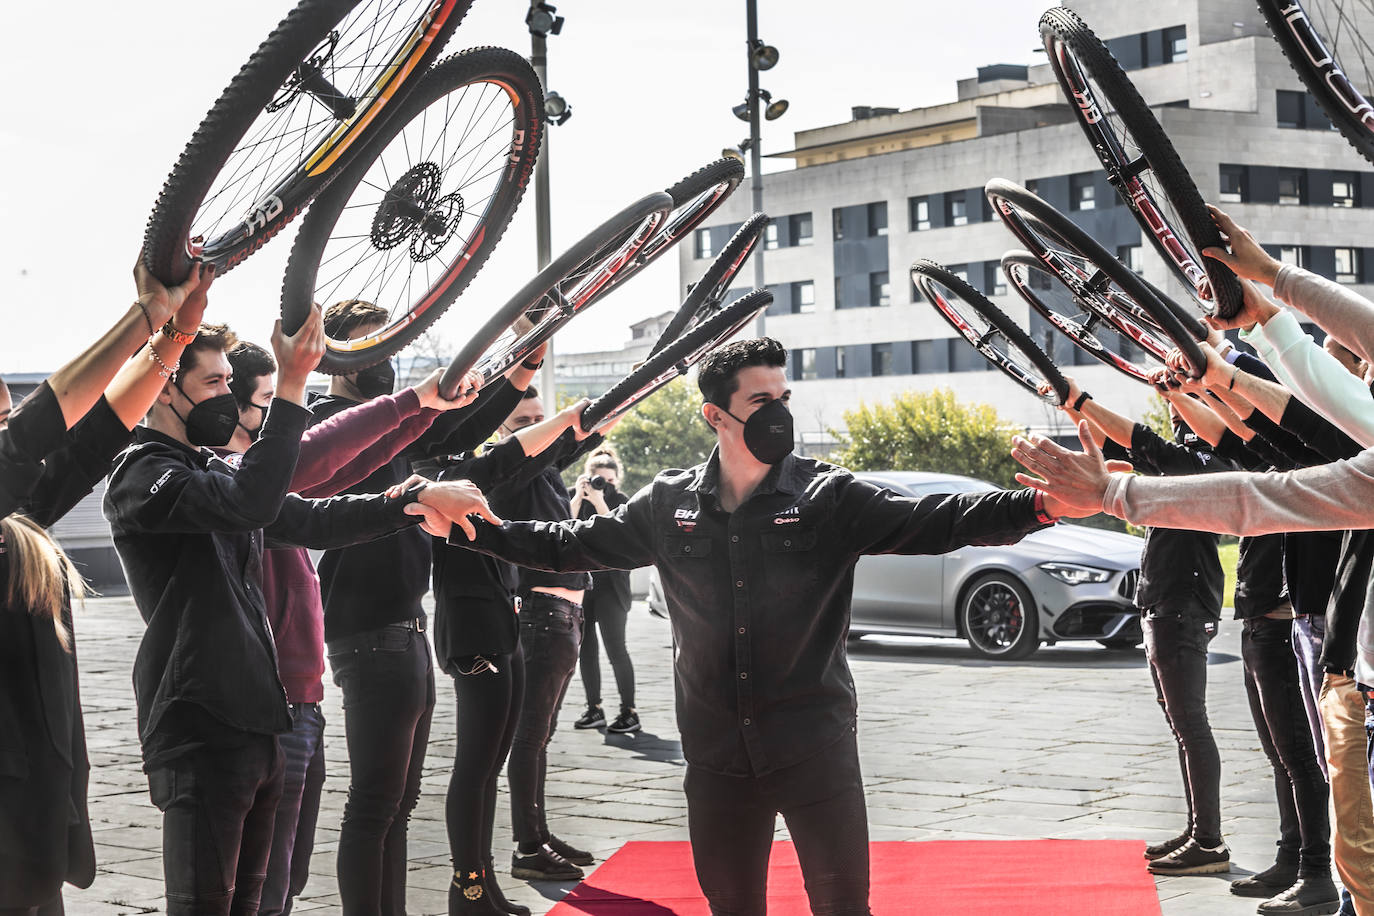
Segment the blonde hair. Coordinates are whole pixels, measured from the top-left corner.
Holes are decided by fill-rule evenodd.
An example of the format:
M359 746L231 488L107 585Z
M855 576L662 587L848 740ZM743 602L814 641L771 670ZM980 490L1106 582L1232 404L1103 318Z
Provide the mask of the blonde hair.
M35 617L51 617L59 642L65 650L71 651L70 635L62 619L67 595L82 598L89 592L88 586L72 561L43 528L23 515L13 514L0 520L0 534L8 560L8 584L6 603L10 610L24 609Z
M597 447L588 457L585 462L584 473L590 474L595 470L601 468L612 470L619 476L623 477L624 469L617 453L613 446L609 444L604 444Z

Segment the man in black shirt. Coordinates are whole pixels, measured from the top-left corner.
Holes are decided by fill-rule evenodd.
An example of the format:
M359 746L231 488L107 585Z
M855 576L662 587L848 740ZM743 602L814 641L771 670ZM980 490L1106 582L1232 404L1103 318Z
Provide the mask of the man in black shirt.
M854 565L863 553L941 553L964 545L1009 543L1051 521L1061 507L1055 500L1038 504L1030 491L908 499L856 479L842 468L794 456L783 346L764 338L725 345L703 360L699 376L704 418L716 431L719 445L706 463L690 470L667 470L611 515L576 521L481 526L472 548L524 565L550 571L629 569L653 563L660 573L674 631L677 714L687 766L685 782L694 859L700 883L715 914L763 912L767 863L777 813L783 813L794 841L814 911L838 914L868 914L867 830L856 740L857 701L845 654ZM450 543L470 545L461 533L453 532Z

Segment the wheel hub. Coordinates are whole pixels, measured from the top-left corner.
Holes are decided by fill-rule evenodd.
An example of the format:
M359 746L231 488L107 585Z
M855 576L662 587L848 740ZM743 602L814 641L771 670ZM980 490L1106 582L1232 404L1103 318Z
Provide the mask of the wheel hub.
M334 86L326 77L328 66L334 55L340 35L336 30L331 32L291 74L265 110L269 112L276 112L289 105L301 94L310 95L330 110L337 120L348 120L356 111L356 100Z
M412 259L417 262L426 261L438 254L452 237L465 211L464 200L459 192L440 196L443 173L435 163L423 162L412 167L386 192L372 222L371 241L378 250L388 250L408 242Z

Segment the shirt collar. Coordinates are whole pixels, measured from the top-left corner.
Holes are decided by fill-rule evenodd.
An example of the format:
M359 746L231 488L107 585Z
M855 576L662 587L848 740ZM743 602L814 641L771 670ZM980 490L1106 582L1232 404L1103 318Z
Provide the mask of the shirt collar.
M190 446L146 425L138 425L134 431L134 438L140 442L155 442L168 445L194 456L198 462L204 465L210 458L215 457L214 453L206 449Z
M772 466L755 491L755 495L778 493L794 496L802 492L806 486L805 474L795 453L789 453L783 460ZM686 489L719 498L719 446L715 446L704 464L700 466L696 478Z

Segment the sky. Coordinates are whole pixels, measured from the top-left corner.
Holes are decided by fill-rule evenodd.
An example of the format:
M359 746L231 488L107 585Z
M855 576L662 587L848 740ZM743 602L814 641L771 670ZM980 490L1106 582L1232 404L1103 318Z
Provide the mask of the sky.
M112 324L135 298L131 272L153 200L187 139L224 86L288 8L286 3L244 0L225 5L168 0L68 0L58 21L49 5L22 1L2 5L0 75L9 88L0 142L0 373L53 371ZM626 204L691 172L749 134L729 110L745 98L745 0L564 0L556 6L566 20L562 33L549 39L549 87L569 100L574 114L549 132L553 250L555 254ZM763 125L763 153L792 149L793 132L849 120L851 105L913 108L954 100L956 83L987 63L1034 63L1043 0L970 0L939 6L926 0L759 0L759 35L781 52L778 66L761 74L761 86L791 104L785 116ZM533 184L487 265L436 325L441 339L456 350L470 328L536 273ZM558 334L554 348L568 352L616 348L628 337L629 323L676 307L678 259L670 253ZM265 344L277 313L282 275L297 222L214 285L206 320L228 322L242 336ZM494 44L528 55L527 0L477 0L446 50ZM765 160L765 174L789 164Z

